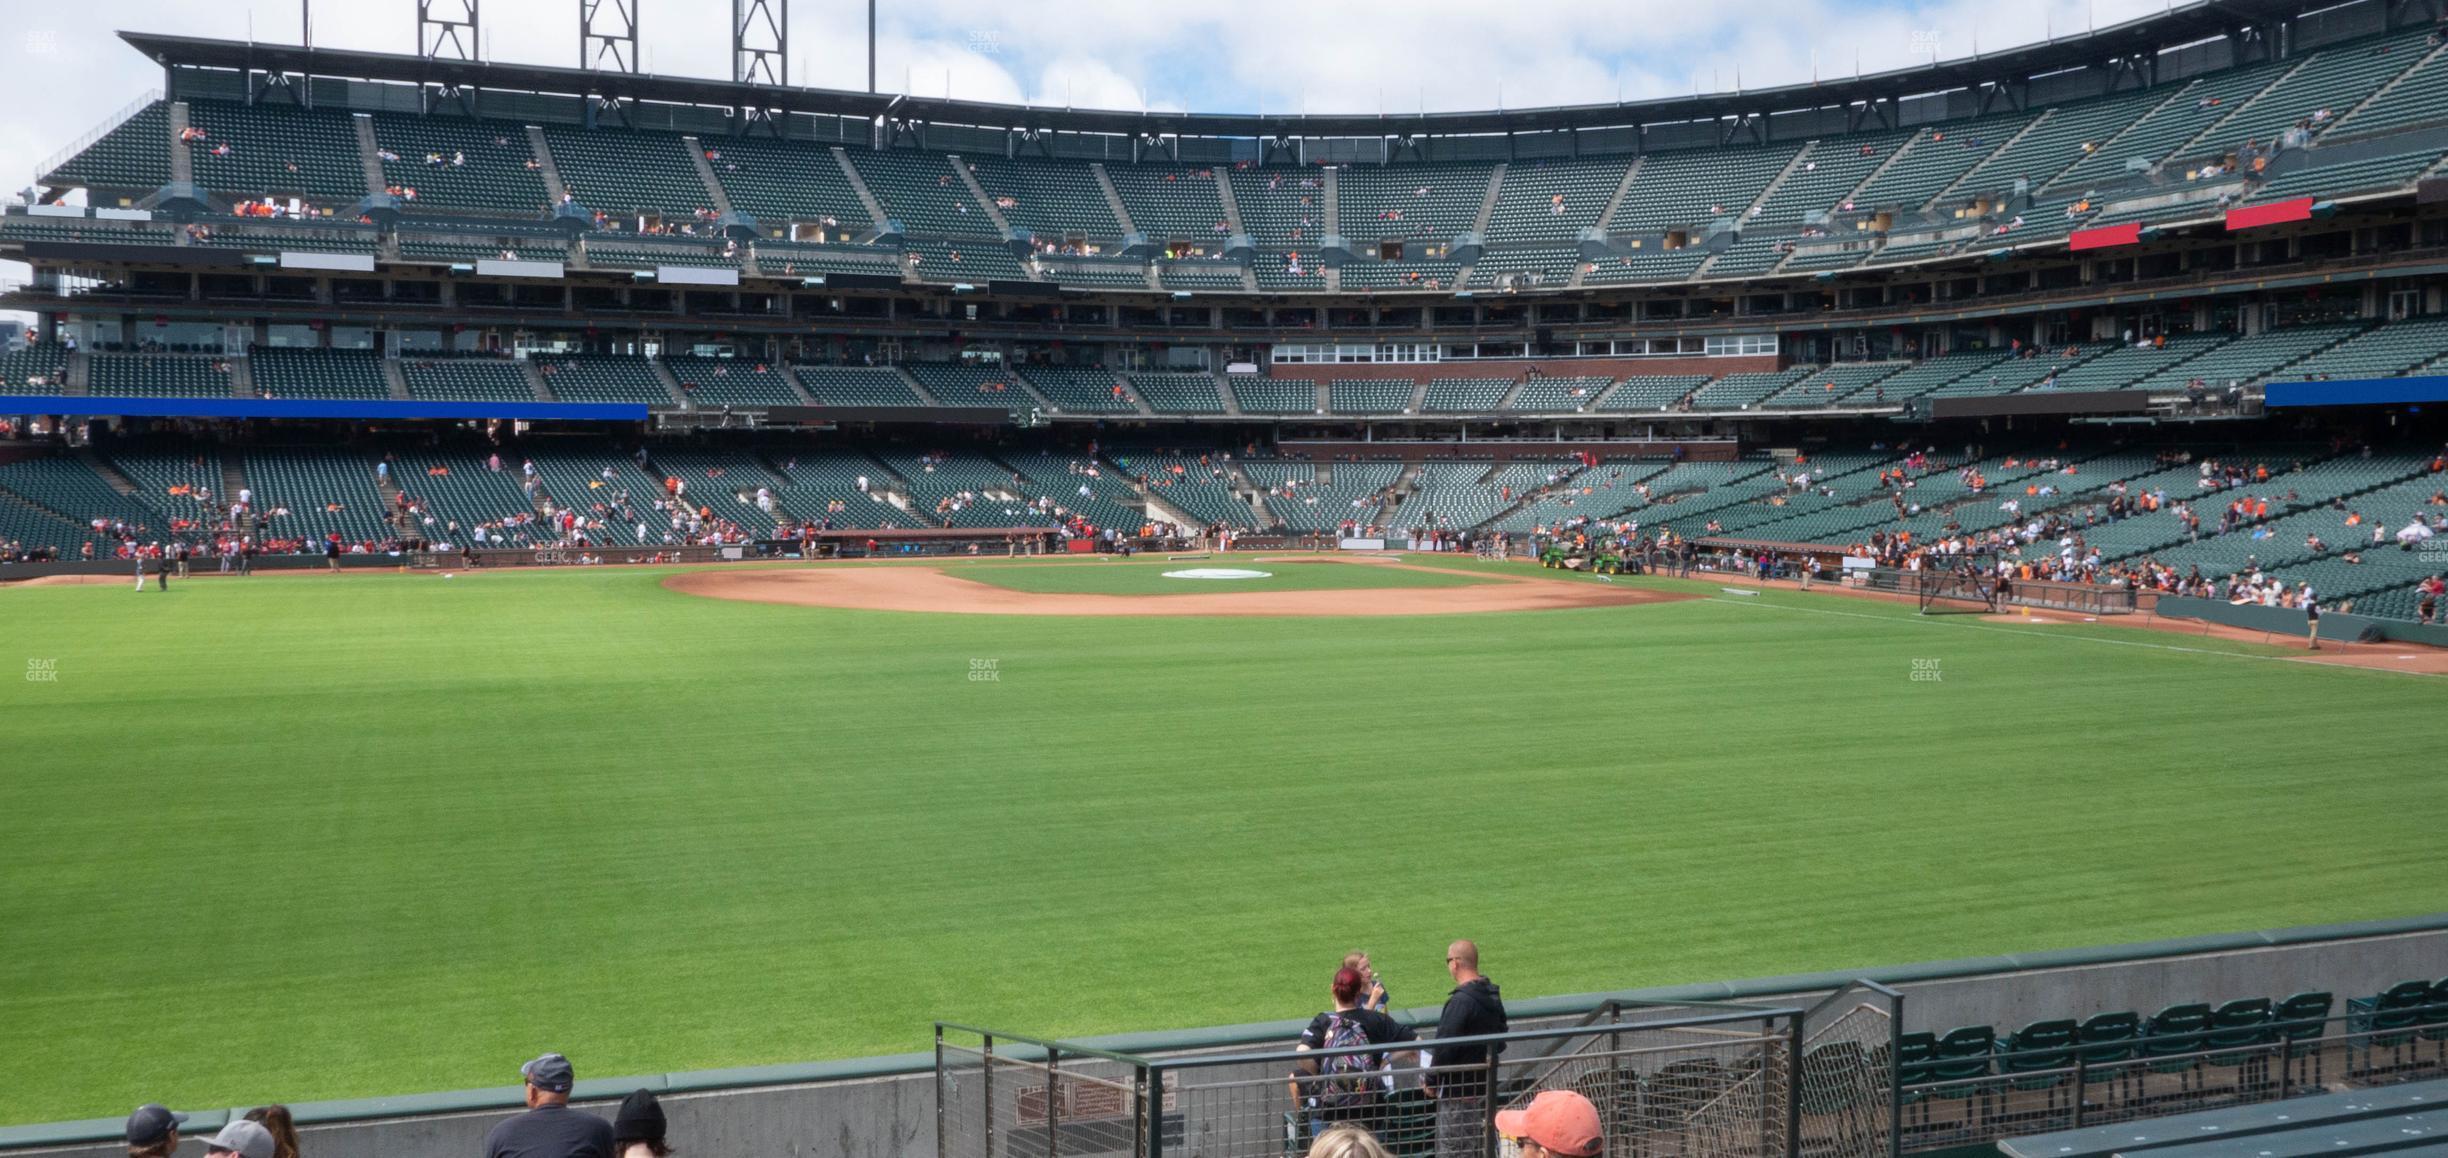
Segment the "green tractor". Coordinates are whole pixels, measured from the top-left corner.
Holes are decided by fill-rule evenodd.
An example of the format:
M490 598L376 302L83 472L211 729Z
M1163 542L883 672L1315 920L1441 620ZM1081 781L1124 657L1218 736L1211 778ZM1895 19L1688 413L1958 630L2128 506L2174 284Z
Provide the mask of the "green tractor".
M1577 569L1579 559L1567 544L1559 542L1549 544L1538 554L1539 562L1542 567L1552 569Z
M1624 556L1612 548L1600 550L1590 557L1587 569L1592 573L1604 575L1616 575L1626 573L1630 568Z

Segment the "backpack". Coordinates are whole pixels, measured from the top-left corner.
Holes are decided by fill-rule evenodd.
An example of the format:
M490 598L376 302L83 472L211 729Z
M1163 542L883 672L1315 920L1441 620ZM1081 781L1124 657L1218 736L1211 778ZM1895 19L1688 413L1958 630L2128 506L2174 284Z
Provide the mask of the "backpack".
M1317 1106L1323 1110L1347 1109L1365 1103L1375 1092L1375 1055L1364 1053L1335 1054L1321 1059L1320 1080L1314 1088ZM1359 1019L1331 1013L1321 1048L1328 1049L1373 1045Z

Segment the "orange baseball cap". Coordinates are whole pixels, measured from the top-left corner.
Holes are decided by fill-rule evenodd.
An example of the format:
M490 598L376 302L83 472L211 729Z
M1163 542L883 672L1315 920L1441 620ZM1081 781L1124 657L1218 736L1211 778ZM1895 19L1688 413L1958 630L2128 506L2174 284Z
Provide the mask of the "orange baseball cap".
M1497 1131L1505 1137L1528 1140L1554 1153L1582 1158L1599 1154L1604 1142L1600 1118L1593 1104L1577 1091L1547 1090L1537 1095L1526 1109L1499 1111L1494 1118Z

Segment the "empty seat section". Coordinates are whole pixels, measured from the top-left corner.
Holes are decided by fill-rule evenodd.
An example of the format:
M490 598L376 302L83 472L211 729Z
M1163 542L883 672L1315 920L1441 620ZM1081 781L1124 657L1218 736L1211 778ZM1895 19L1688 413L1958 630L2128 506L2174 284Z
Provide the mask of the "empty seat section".
M1554 413L1585 410L1606 392L1614 379L1604 376L1541 376L1528 377L1516 393L1506 404L1505 409L1533 413Z
M229 397L233 391L228 361L219 357L146 354L91 354L86 356L89 394L101 396Z
M1095 367L1053 366L1032 365L1020 367L1020 374L1060 409L1069 412L1136 413L1137 406L1129 389L1114 372Z
M421 400L505 401L533 401L536 397L521 362L486 356L455 357L421 354L402 358L400 367L411 397Z
M1719 219L1739 219L1800 151L1792 146L1765 148L1733 148L1652 153L1645 155L1620 205L1605 225L1613 233L1704 226Z
M988 198L1011 226L1030 231L1043 241L1075 236L1097 243L1117 243L1125 231L1106 200L1089 163L1041 159L1017 161L963 155Z
M1214 376L1203 373L1134 373L1128 375L1129 380L1152 409L1160 413L1222 413L1224 406Z
M1228 235L1226 216L1214 173L1211 169L1150 165L1108 164L1105 169L1135 226L1153 241L1184 240L1211 243L1220 248Z
M1355 244L1417 239L1449 241L1473 226L1493 171L1490 166L1375 165L1346 165L1336 172L1338 207L1342 234Z
M66 159L42 180L44 184L120 191L140 197L163 187L169 180L169 150L175 146L170 137L167 102L152 101ZM96 206L110 203L98 196L90 202Z
M379 114L371 118L377 148L395 155L397 160L378 158L386 187L415 190L415 197L404 206L409 212L447 210L537 218L551 211L551 201L524 127L515 123L436 116L421 117Z
M287 347L256 347L250 352L249 367L255 390L261 395L274 398L336 398L381 399L390 397L390 387L381 356L373 351Z
M692 404L703 406L783 406L804 404L779 366L752 358L726 357L674 356L665 359L665 365Z
M1513 387L1515 380L1508 377L1437 377L1428 382L1424 393L1422 407L1427 413L1482 413L1494 411L1505 396Z
M735 210L753 217L766 237L800 238L793 226L809 226L823 241L843 243L868 235L872 219L828 146L737 137L716 141L701 137L699 142L716 155L707 164Z
M1317 393L1315 383L1306 379L1279 379L1250 375L1231 375L1228 381L1239 409L1246 413L1273 414L1310 414L1317 411Z
M1012 410L1024 410L1036 404L1008 367L994 363L919 363L908 363L904 366L941 404L961 406L989 406Z
M1328 384L1330 412L1344 414L1391 414L1408 412L1416 385L1409 379L1333 379Z
M1708 375L1633 375L1627 377L1599 401L1597 409L1604 412L1662 410L1672 407L1708 381Z
M300 196L320 209L350 210L369 193L354 123L350 114L200 100L189 103L189 125L207 132L203 139L168 147L188 149L195 182L208 192L233 199Z
M898 372L888 367L868 367L797 365L791 371L802 387L821 404L839 406L918 406L926 403L909 387Z
M997 231L947 157L933 153L850 150L848 154L869 190L891 218L898 220L910 235L936 237L994 237Z
M671 404L672 400L647 358L626 356L535 354L529 359L543 380L548 393L562 401L582 402Z
M713 201L689 156L687 143L674 134L613 129L583 130L549 127L544 130L559 178L576 203L608 216L622 230L636 230L638 214L661 217L667 227L694 224L699 213L711 210Z
M1576 239L1581 230L1595 226L1621 183L1629 161L1620 159L1597 161L1550 161L1509 164L1485 234L1490 244L1529 241L1563 242Z

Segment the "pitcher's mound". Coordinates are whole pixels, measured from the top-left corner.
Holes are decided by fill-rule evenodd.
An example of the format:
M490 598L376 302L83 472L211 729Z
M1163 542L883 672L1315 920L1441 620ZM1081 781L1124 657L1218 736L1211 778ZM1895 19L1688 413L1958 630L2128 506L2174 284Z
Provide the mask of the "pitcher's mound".
M1091 616L1381 616L1548 610L1670 602L1692 597L1632 587L1473 572L1494 581L1455 587L1293 590L1220 590L1155 596L1030 593L967 580L932 567L852 565L796 569L708 570L679 573L664 580L665 587L688 594L743 601L850 609L1008 615Z

